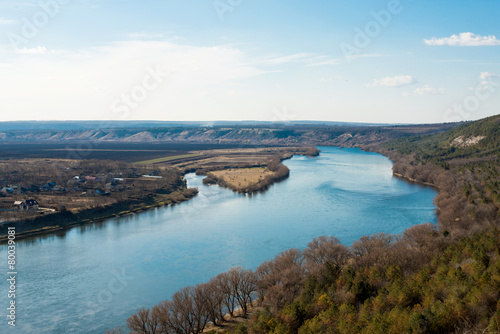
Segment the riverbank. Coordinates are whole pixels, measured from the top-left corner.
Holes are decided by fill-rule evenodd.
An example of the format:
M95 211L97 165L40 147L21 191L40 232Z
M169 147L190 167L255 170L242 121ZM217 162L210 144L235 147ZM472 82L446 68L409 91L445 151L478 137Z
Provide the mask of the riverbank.
M415 179L404 175L393 171L393 175L399 178L408 182L414 183L426 186L432 187L439 191L439 186L436 185L432 183L423 181L419 181Z
M10 226L16 226L16 239L20 239L49 234L62 231L92 223L101 222L105 220L140 213L155 208L178 204L187 201L197 195L198 190L194 188L183 188L168 194L157 194L143 198L139 198L123 201L103 207L85 210L74 214L70 211L64 211L45 216L14 222L5 222L0 224L0 233L5 234L0 236L0 244L7 242L7 228Z

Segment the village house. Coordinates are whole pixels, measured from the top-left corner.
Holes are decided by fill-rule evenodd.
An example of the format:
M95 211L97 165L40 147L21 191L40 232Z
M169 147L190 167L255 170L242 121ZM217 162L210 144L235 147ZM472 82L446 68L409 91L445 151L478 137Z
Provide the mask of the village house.
M39 208L39 204L36 200L32 199L28 199L30 200L20 201L15 201L13 205L13 206L19 210L36 210Z
M14 191L15 190L11 187L2 187L0 190L0 192L8 194L12 194Z

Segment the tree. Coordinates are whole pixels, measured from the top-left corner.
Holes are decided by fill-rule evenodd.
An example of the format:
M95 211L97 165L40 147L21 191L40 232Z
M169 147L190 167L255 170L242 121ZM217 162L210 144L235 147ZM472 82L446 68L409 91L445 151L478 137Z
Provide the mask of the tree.
M187 287L180 290L173 295L170 307L172 316L170 317L172 328L176 330L177 333L186 334L195 334L203 332L204 329L208 321L205 296L204 295L203 286L199 285L195 287Z
M257 274L259 278L259 292L261 295L264 293L272 306L275 310L279 310L288 303L292 302L300 293L302 289L305 276L305 271L303 265L303 259L302 252L297 249L290 249L277 255L273 260L263 263L257 270Z
M161 333L159 329L159 320L157 312L153 311L149 309L141 308L138 312L127 319L127 325L133 332L131 333L144 334L157 334Z
M352 244L351 249L352 254L355 256L355 262L359 267L366 266L376 266L383 267L389 264L392 256L392 247L395 240L395 236L385 233L378 233L371 236L363 236L359 240Z
M330 267L334 268L337 273L339 273L345 265L349 257L349 250L347 246L341 244L339 240L332 236L329 237L325 236L321 236L314 239L308 244L308 248L304 250L304 261L307 271L313 275L319 276L324 272L325 266L328 263Z
M236 306L237 302L235 294L231 283L231 279L228 272L217 275L215 279L217 282L218 286L221 290L223 297L223 304L225 308L232 318L234 317L234 313Z
M229 278L232 291L242 310L244 315L246 315L248 311L248 304L252 304L252 293L257 290L257 279L254 273L250 270L245 270L239 267L231 269L228 273L227 277Z
M219 284L217 278L212 278L209 282L204 284L205 299L206 301L207 315L210 321L217 327L224 318L225 309L224 306L224 297L223 291Z

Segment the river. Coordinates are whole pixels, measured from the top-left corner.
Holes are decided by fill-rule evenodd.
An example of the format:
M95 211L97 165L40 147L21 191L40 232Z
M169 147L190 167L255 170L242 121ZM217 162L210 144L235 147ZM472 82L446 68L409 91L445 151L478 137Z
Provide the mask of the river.
M76 228L57 234L19 241L17 245L16 325L13 329L7 324L8 284L3 284L0 298L3 314L0 332L19 333L100 333L120 325L125 326L126 318L142 307L149 307L169 297L177 290L185 286L207 281L213 276L236 266L254 269L262 262L289 248L305 248L314 237L332 234L348 245L362 236L378 232L399 233L411 225L427 222L436 222L434 199L436 192L431 188L408 183L392 177L392 163L382 155L359 150L321 147L322 152L319 157L312 158L297 156L285 162L291 171L290 178L271 187L268 191L250 196L241 195L217 186L203 186L201 177L193 174L185 175L189 186L199 188L200 194L190 201L175 206L155 209L142 213ZM7 277L7 248L4 244L0 248L0 271Z

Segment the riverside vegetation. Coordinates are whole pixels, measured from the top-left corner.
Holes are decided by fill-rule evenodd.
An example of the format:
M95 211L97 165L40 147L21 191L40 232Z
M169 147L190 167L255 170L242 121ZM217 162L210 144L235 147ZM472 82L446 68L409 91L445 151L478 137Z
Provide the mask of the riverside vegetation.
M313 240L305 250L291 249L262 264L254 271L235 268L214 278L209 282L180 290L172 298L150 309L141 309L127 320L128 327L135 333L202 333L208 323L221 327L210 332L244 333L498 333L500 329L500 242L499 218L500 117L496 116L475 122L468 123L439 134L410 137L387 142L359 146L388 155L395 162L394 173L413 181L431 184L440 189L436 201L438 208L438 227L431 224L417 225L408 229L401 235L378 234L364 237L348 247L342 244L334 237L320 237ZM223 320L224 313L232 313L238 304L244 316L256 302L263 306L241 324L229 326ZM123 329L114 329L108 333L120 333Z

